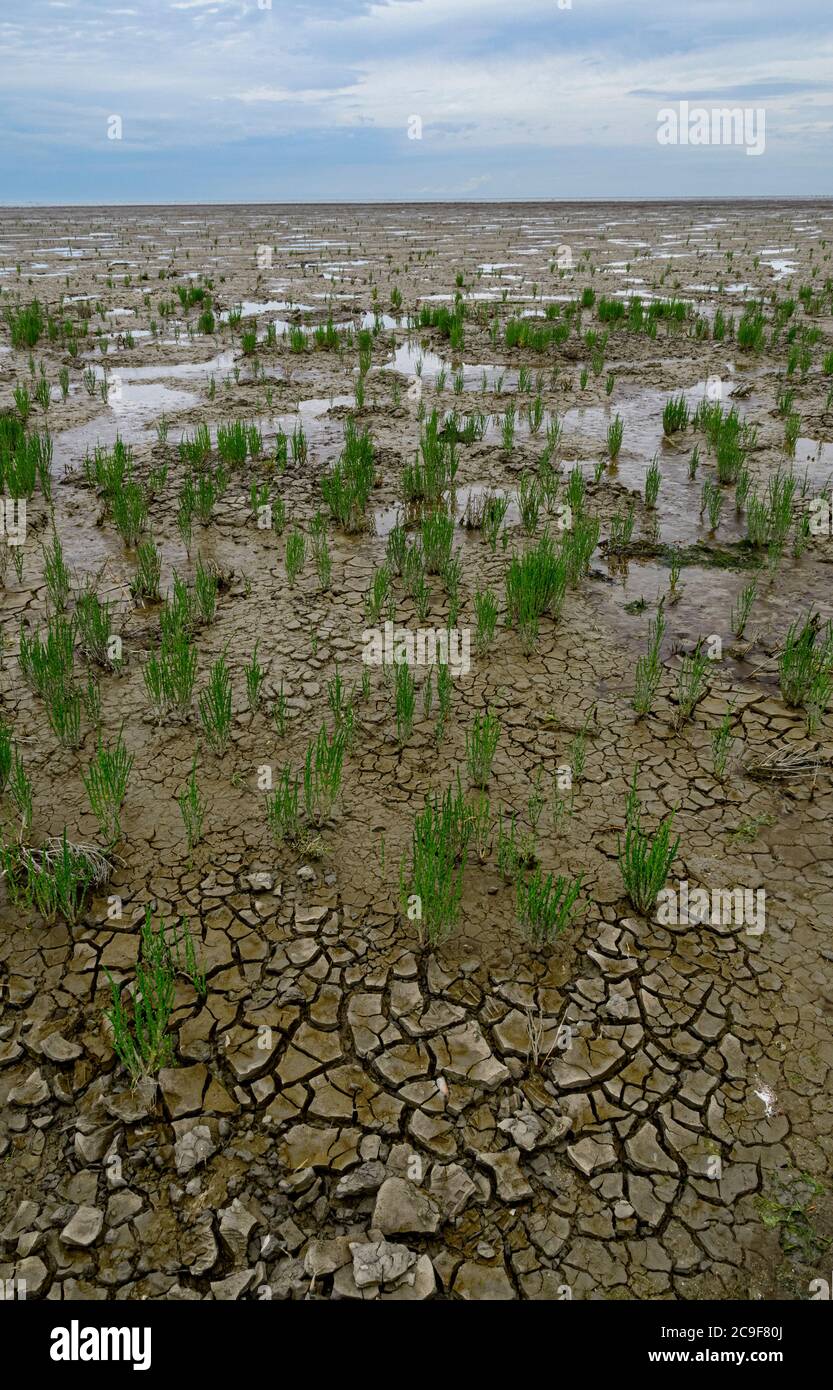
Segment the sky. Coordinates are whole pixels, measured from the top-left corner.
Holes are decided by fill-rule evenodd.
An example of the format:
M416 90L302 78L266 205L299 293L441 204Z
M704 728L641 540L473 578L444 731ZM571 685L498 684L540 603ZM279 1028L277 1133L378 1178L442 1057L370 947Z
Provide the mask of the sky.
M428 201L501 199L823 196L833 193L833 0L393 0L0 0L0 202L6 205L211 202ZM762 151L750 155L750 142L659 143L660 111L741 107Z

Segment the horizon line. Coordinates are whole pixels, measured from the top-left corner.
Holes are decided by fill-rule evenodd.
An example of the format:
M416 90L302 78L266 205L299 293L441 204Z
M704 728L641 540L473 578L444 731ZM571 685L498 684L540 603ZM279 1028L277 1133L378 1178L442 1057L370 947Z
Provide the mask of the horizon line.
M457 206L473 204L494 205L554 204L559 205L622 205L655 204L664 205L704 203L746 204L820 202L833 201L833 193L803 193L786 195L778 194L744 195L709 194L674 196L660 195L589 197L530 196L513 198L485 197L377 199L360 199L225 200L158 200L43 203L39 202L7 203L0 199L0 212L39 210L85 210L101 208L144 208L167 207L202 208L287 207L325 206L338 207Z

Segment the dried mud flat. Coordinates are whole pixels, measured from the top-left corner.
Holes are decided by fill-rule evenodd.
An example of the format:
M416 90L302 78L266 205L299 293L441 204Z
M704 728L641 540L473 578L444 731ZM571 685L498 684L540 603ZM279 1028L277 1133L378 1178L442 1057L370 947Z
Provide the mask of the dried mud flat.
M99 736L85 709L79 747L62 746L18 662L20 632L45 631L50 605L43 549L56 529L77 588L91 576L114 607L124 666L98 674L102 739L122 737L134 760L109 876L72 925L3 899L0 916L0 1279L25 1279L29 1298L800 1299L829 1266L833 1132L833 871L830 713L813 727L781 697L777 662L790 624L811 610L829 619L830 538L755 555L730 487L716 535L698 510L716 461L694 426L663 440L663 405L683 391L693 410L708 390L751 425L746 462L754 491L787 468L801 477L796 519L831 475L831 206L823 203L13 210L0 213L0 312L35 300L65 329L31 348L52 388L48 410L34 402L26 429L52 433L52 518L40 487L30 501L21 576L5 556L2 709L35 797L28 844L60 836L104 848L83 784ZM360 687L366 596L402 499L401 473L418 448L425 410L491 417L457 449L456 512L486 487L516 494L521 476L539 470L552 417L564 426L550 458L565 487L577 463L586 477L584 511L600 522L601 542L556 623L545 617L530 655L502 617L508 558L538 543L548 516L527 536L515 502L494 550L481 533L458 525L459 626L472 625L475 590L492 586L502 610L494 640L455 681L442 739L418 689L414 728L399 746L391 685L371 666L369 696L358 698L340 794L311 854L270 837L260 769L298 768L321 725L333 728L328 682ZM515 888L498 872L495 826L482 858L468 851L458 925L444 942L424 946L400 905L400 874L426 794L466 779L465 733L487 707L502 723L488 794L491 807L528 825L530 797L551 789L586 729L586 761L567 808L538 822L542 868L583 879L577 914L549 949L533 949L517 922ZM168 591L175 571L193 585L197 558L222 576L215 617L197 629L197 686L187 719L157 721L149 707L143 669L159 647L159 605L133 600L135 562L83 460L118 437L131 447ZM155 921L187 919L206 975L205 991L177 975L168 1063L152 1082L135 1085L112 1049L110 980L132 982L146 907ZM766 890L766 928L758 935L730 923L663 924L633 911L616 858L634 768L645 820L652 828L675 807L680 846L668 883ZM328 521L331 581L323 588L310 549L322 475L338 460L349 415L374 441L373 527L352 535ZM177 444L209 425L215 465L217 425L256 421L262 439L186 546L176 520L186 467ZM223 652L233 679L233 728L221 756L202 738L197 699ZM716 633L724 649L690 721L675 723L679 656ZM645 718L632 709L635 667L664 594L661 686ZM600 299L685 302L682 321L660 314L653 334L597 318ZM0 409L16 411L14 389L38 382L4 319L0 329ZM436 575L424 623L397 579L396 623L410 629L447 622L449 594ZM189 854L179 804L198 745L197 778L206 809L203 837ZM542 348L506 346L506 322L524 314L570 332ZM717 312L734 321L760 303L765 339L752 349L712 334ZM462 349L433 327L407 326L422 305L453 307L464 304ZM258 527L248 494L255 480L285 500L284 534ZM350 343L292 351L289 330L331 318ZM603 543L632 499L637 553L614 558ZM732 635L731 609L759 559L756 596L743 641ZM196 330L204 302L182 307L176 291L211 280L215 332ZM714 774L711 737L731 706L733 742L724 779ZM243 670L255 647L266 674L263 706L250 711ZM302 423L308 452L275 467L276 437ZM291 587L284 552L294 525L306 536L307 562ZM788 388L802 427L790 458L777 397ZM753 777L757 764L800 752L811 770ZM374 334L361 409L356 406L361 327ZM616 466L606 464L608 427L619 413L625 430ZM663 475L655 510L642 497L653 455ZM7 787L2 802L5 842L14 843L19 820ZM668 593L673 546L684 552L677 602ZM289 717L282 736L270 714L283 682ZM500 425L514 405L518 420L510 449ZM780 305L795 302L771 340ZM538 395L544 424L528 423Z

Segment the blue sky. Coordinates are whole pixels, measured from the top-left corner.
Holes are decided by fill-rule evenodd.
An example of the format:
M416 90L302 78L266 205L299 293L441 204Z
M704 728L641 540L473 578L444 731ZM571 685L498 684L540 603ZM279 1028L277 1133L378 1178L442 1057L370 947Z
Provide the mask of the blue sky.
M830 195L833 190L833 5L830 0L465 0L270 0L0 0L0 198L4 204L183 202ZM656 139L658 110L684 100L709 106L741 105L766 111L766 151L758 158L735 146L660 146ZM121 139L107 138L111 116L121 117ZM421 118L421 139L409 138L409 120Z

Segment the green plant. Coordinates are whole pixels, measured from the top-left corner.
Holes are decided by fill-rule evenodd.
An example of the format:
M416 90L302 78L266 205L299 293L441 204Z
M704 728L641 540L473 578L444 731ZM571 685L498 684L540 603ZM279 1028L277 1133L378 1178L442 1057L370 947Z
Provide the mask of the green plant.
M31 827L33 814L33 806L32 783L25 771L19 754L15 751L11 770L8 781L8 790L20 817L20 823L18 831L18 837L21 842L26 838Z
M754 603L757 596L757 585L754 581L742 589L731 611L731 628L733 633L738 639L742 639Z
M466 759L471 781L478 787L484 788L488 785L501 728L500 720L488 711L481 717L480 713L475 714L471 728L466 734Z
M641 826L638 798L635 806L629 797L624 845L620 836L618 842L618 860L625 890L635 910L645 916L650 914L660 890L664 886L680 845L680 836L672 841L674 813L670 813L659 825L653 837L644 832Z
M581 876L571 881L560 875L554 881L552 872L544 877L539 865L529 878L518 877L516 888L517 915L523 928L535 947L550 944L569 924L574 906L581 889Z
M252 713L256 713L260 706L262 698L262 687L266 674L265 670L259 665L257 651L260 642L256 640L251 661L244 666L248 703L249 708Z
M120 656L121 644L112 631L113 624L110 601L106 601L102 604L93 588L89 587L77 596L75 606L75 620L81 647L90 659L103 668L109 670L116 669L121 663Z
M468 812L470 837L474 844L478 859L482 863L487 859L491 848L491 833L492 817L490 803L487 795L483 794L475 798L474 804L470 806Z
M636 517L635 503L631 500L624 515L618 509L611 519L610 534L608 541L608 552L616 553L626 549L632 540Z
M785 438L784 445L786 453L791 456L794 455L796 444L800 434L801 424L801 416L796 412L791 412L786 416L785 427Z
M682 569L682 560L678 550L675 546L670 559L669 590L669 601L672 605L679 601L682 593L682 587L679 582Z
M316 826L320 826L330 817L340 789L346 742L345 730L336 730L330 739L323 725L315 742L308 746L304 765L304 804L307 817Z
M497 623L498 611L497 599L491 589L486 589L482 591L477 590L474 597L474 604L476 621L475 638L475 645L480 655L484 654L494 638Z
M598 518L591 517L582 512L574 514L573 528L565 534L562 546L561 557L565 567L567 583L574 589L578 587L583 576L588 572L591 558L599 540L601 524Z
M285 549L285 565L288 583L292 587L303 568L305 559L305 544L303 534L296 528L287 537Z
M365 514L375 475L374 451L369 432L358 433L351 418L347 423L343 450L338 461L329 472L321 478L321 491L334 519L347 531L359 531L366 525Z
M216 610L218 586L218 578L215 570L203 566L201 556L198 555L195 573L194 593L196 608L202 621L207 623L213 620Z
M127 548L134 548L141 534L147 528L148 514L148 501L143 487L137 482L128 479L113 491L110 501L113 520Z
M498 824L497 863L499 871L507 882L516 881L523 867L533 867L537 858L534 833L526 835L518 829L517 817L514 811L508 819L508 831L502 813L499 814Z
M187 631L175 625L170 631L164 632L159 655L151 655L144 668L144 679L147 692L160 720L173 710L181 717L185 717L190 706L196 675L197 653Z
M424 569L427 574L442 574L450 557L454 531L454 521L441 510L436 510L426 515L421 525L421 534Z
M0 716L0 796L4 793L10 778L14 761L14 747L12 731Z
M648 631L649 641L647 653L637 659L636 669L635 688L632 704L635 711L640 718L650 713L661 678L660 650L665 629L664 600L660 600L655 618L650 622Z
M406 466L402 475L402 485L406 501L422 500L430 504L436 504L451 487L457 472L458 465L454 437L441 434L439 417L435 409L427 421L420 439L419 449L413 465Z
M442 740L451 707L451 698L453 686L450 670L447 664L439 661L436 668L438 705L439 709L435 732L435 738L438 745Z
M177 968L171 944L167 939L165 922L163 918L154 933L150 908L147 908L141 931L140 946L129 1007L125 1004L122 985L117 985L107 970L111 993L111 1008L105 1012L111 1027L113 1047L119 1059L136 1082L152 1075L173 1062L174 1046L168 1029L174 1003Z
M407 662L401 661L395 664L395 699L397 734L397 740L401 747L410 737L413 727L415 707L415 689L413 675Z
M771 1175L766 1191L755 1197L755 1204L762 1223L766 1228L778 1231L782 1250L793 1259L816 1267L820 1258L825 1258L830 1246L830 1238L823 1235L814 1227L811 1217L817 1198L825 1193L825 1186L808 1173L788 1171Z
M221 756L228 743L232 722L232 687L230 674L223 653L211 667L208 685L199 698L198 704L201 723L207 740L214 752Z
M313 554L320 585L323 591L327 591L330 586L332 574L332 561L326 535L322 533L316 533L313 539Z
M732 723L734 716L734 705L730 705L717 728L713 732L711 742L713 770L717 781L723 781L725 777L727 762L732 743Z
M779 660L779 670L781 693L787 706L810 708L822 715L828 707L831 693L831 673L833 669L833 622L828 622L822 630L819 614L810 614L804 621L796 620L789 628Z
M299 811L299 777L291 773L290 767L284 767L279 780L271 795L266 797L266 813L267 823L274 839L295 842L301 838L301 829Z
M13 348L33 348L46 329L46 322L39 300L33 299L28 306L13 309L9 308L5 311L6 322L9 326Z
M614 419L608 427L607 436L608 455L612 463L616 460L620 452L623 440L624 429L624 425L621 417L617 414Z
M521 515L522 526L527 535L532 535L537 528L543 497L542 488L537 478L531 474L523 474L520 481L518 493L518 502Z
M108 846L114 844L121 836L120 814L135 756L127 753L121 730L113 747L105 747L100 738L96 754L87 773L82 776L91 808L98 821L103 839Z
M663 428L665 436L669 436L676 432L686 429L689 421L689 409L684 394L671 398L667 401L663 411Z
M701 496L700 516L704 511L708 512L710 533L714 533L718 530L723 503L723 493L719 487L708 478L704 483Z
M647 509L651 510L655 508L662 480L662 476L657 456L655 454L647 470L645 481L645 504Z
M415 816L412 836L410 872L406 880L403 868L400 872L400 889L403 908L409 919L416 922L420 943L434 946L451 934L456 924L462 892L463 868L462 857L465 852L469 824L458 783L457 796L449 788L440 799L436 794L426 800L423 811Z
M379 622L383 610L391 598L392 591L390 571L385 564L375 569L368 592L365 598L365 611L368 622L375 624Z
M131 583L131 591L136 598L158 601L160 596L161 556L152 538L139 543L136 550L137 564L136 573Z
M493 552L496 550L497 538L506 516L510 500L508 496L502 494L490 493L484 496L481 515L481 523L483 532Z
M177 799L186 833L189 856L202 837L203 823L206 806L198 788L196 775L197 757L195 752L188 781Z
M50 684L44 693L49 723L54 734L65 747L76 748L81 744L81 726L82 696L79 690L70 682L59 684Z
M699 640L692 654L683 656L678 675L677 699L678 703L676 722L678 727L690 719L697 704L704 695L708 687L707 673L710 663L708 655L703 651L702 640Z
M53 532L51 547L43 549L44 577L50 601L56 611L61 612L65 610L71 589L71 578L63 557L63 550L57 532Z
M31 904L48 923L60 914L71 927L79 920L87 891L90 887L103 883L109 875L110 867L105 858L94 848L68 842L65 828L60 838L51 837L41 848L31 849L20 846L10 850L4 847L3 856L4 872L14 897Z
M540 617L548 611L556 618L560 613L567 584L567 567L563 554L556 552L550 537L545 533L536 547L519 556L513 555L505 579L506 601L506 625L518 627L523 648L528 655L533 648L538 637Z

